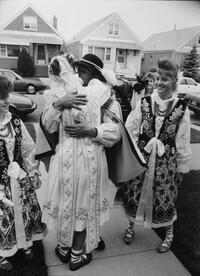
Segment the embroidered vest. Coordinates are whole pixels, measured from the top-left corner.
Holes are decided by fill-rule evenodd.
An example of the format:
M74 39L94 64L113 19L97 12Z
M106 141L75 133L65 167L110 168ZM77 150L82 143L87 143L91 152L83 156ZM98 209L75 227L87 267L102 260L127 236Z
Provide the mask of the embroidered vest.
M183 99L179 99L169 114L165 117L161 128L158 137L164 144L168 144L173 145L175 144L175 137L178 129L179 123L183 116L185 112L187 105L187 101ZM146 96L148 97L143 97L141 101L142 123L142 129L141 133L139 137L139 146L142 151L143 148L148 142L151 138L155 137L155 115L153 114L151 98L150 96Z
M12 161L16 161L23 170L27 171L21 153L22 134L20 121L18 117L17 116L12 114L11 123L15 132L15 137L14 156L14 160ZM0 183L7 185L10 183L10 180L8 176L7 175L7 169L9 165L10 162L7 151L6 144L5 140L0 138Z

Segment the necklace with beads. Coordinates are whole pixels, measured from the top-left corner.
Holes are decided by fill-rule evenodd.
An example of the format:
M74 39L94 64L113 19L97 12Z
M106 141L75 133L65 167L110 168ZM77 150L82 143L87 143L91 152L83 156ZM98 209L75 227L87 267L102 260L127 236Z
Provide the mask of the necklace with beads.
M165 117L169 114L172 108L174 100L173 102L173 100L169 102L165 110L160 110L159 105L159 104L155 102L154 111L155 109L155 114L159 115L157 116Z

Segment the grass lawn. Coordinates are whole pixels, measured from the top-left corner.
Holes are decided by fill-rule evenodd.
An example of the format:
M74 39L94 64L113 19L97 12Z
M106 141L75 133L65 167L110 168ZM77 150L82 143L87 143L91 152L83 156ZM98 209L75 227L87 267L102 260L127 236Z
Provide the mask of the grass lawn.
M184 175L183 183L179 188L177 203L177 208L178 218L174 225L174 241L171 250L190 272L194 276L200 276L200 170L197 171L191 171L187 174ZM157 229L156 231L158 235L162 238L164 238L164 233L163 229Z

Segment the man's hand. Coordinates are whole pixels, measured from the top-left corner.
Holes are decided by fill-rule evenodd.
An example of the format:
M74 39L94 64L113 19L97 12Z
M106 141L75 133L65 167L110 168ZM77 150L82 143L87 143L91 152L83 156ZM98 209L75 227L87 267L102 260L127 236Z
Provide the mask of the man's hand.
M61 111L66 108L66 109L75 108L79 110L81 110L82 109L78 106L80 105L84 105L86 104L88 100L87 101L86 95L82 94L77 94L77 91L76 91L64 96L59 99L55 102L53 104L54 108L60 111Z
M64 131L72 137L76 138L87 137L94 138L96 137L98 133L97 134L97 129L93 127L90 127L86 121L77 121L76 120L77 124L71 125L65 125L64 129L66 130Z
M180 186L182 182L183 178L183 173L177 172L175 176L175 183L178 185L176 186Z

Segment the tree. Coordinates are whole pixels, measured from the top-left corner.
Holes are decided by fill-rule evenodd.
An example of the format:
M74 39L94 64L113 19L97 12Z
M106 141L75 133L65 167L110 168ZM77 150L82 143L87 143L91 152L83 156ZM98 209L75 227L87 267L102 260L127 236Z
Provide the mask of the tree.
M30 55L27 51L26 48L22 48L22 49L19 55L17 63L18 72L24 77L32 77L34 73L34 65L32 59Z
M183 69L183 76L186 77L190 77L194 79L199 82L200 80L200 70L199 72L200 64L200 57L197 51L196 46L197 45L194 45L191 51L185 58L182 69Z

